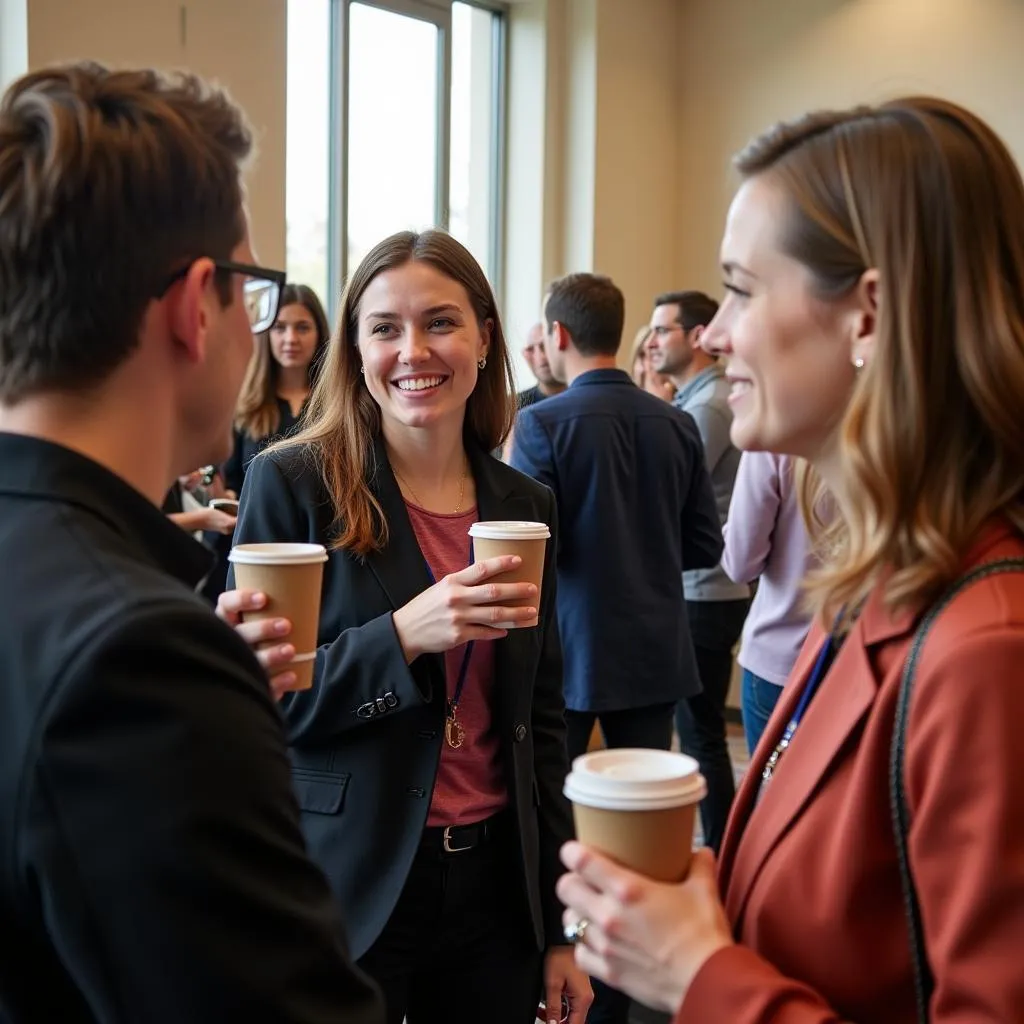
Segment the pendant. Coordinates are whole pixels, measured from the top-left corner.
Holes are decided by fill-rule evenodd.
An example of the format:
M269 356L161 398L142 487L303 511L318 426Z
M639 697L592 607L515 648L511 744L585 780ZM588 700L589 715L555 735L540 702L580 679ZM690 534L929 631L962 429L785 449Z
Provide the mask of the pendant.
M447 718L445 724L445 739L449 747L453 749L458 749L463 745L465 738L465 729L456 718L457 706L450 704Z

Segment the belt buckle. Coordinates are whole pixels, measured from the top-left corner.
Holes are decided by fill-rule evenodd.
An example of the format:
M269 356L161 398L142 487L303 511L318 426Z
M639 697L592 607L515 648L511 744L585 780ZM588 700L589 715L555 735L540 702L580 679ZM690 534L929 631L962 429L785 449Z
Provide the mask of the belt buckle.
M447 853L455 853L468 851L473 848L473 845L456 847L451 845L451 831L457 826L449 825L443 830L443 850Z

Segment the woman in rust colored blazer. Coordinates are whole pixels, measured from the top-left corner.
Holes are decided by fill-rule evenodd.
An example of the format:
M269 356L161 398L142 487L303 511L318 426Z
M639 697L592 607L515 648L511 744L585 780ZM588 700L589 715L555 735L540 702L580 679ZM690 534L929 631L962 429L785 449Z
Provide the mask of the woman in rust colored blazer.
M909 873L919 903L925 959L919 1011L890 800L890 753L900 681L916 626L966 570L1024 552L1024 184L1006 147L983 122L952 103L918 98L836 113L818 113L775 128L751 144L736 160L744 180L731 207L721 250L727 299L704 337L728 361L736 445L806 457L843 512L824 539L825 565L807 584L816 623L735 803L719 864L703 850L681 886L653 884L573 842L562 851L570 872L558 886L582 968L687 1024L823 1024L831 1022L1007 1022L1024 1020L1024 578L1019 568L974 582L938 614L917 665L899 777L906 792Z

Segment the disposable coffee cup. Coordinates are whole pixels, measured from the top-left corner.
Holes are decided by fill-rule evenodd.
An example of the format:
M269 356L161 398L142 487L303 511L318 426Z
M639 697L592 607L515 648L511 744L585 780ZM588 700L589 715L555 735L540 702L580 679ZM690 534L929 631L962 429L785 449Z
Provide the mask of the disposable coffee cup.
M471 525L469 532L472 542L475 562L506 555L517 555L522 559L521 566L491 578L493 582L506 583L532 582L538 589L535 597L502 602L505 607L535 607L539 610L546 544L550 534L550 528L544 523L512 521L482 521ZM538 625L539 615L528 621L499 623L500 628L532 627Z
M308 689L312 686L318 629L323 569L328 556L323 545L303 543L257 543L236 545L228 556L234 567L236 586L240 589L259 590L267 596L267 602L263 609L243 613L243 620L254 621L275 618L286 618L292 622L292 632L283 640L268 641L260 647L274 646L283 642L292 644L297 652L290 667L298 679L291 689Z
M575 758L563 790L572 803L578 841L599 851L624 866L657 881L682 882L690 869L696 809L708 790L695 759L669 751L627 748L595 751Z

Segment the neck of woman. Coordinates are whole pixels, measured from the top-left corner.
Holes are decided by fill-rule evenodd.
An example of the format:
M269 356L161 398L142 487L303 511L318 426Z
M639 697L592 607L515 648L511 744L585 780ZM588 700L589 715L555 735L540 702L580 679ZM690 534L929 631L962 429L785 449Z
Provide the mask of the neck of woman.
M295 411L296 402L300 407L308 396L310 389L308 371L306 367L278 367L276 386L276 391L279 397L289 401Z
M383 426L384 441L390 463L405 498L431 511L445 512L464 511L472 506L469 499L474 497L471 474L462 436L462 422L461 418L424 428L414 428L385 422Z

